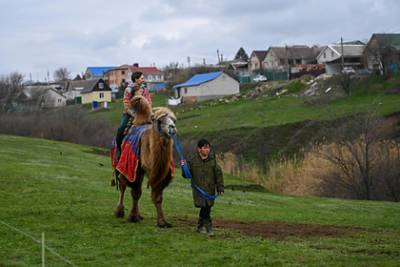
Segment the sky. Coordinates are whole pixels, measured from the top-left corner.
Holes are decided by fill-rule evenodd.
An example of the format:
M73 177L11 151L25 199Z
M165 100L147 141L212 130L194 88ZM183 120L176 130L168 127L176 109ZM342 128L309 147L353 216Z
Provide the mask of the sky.
M225 59L232 59L239 48L243 47L249 56L253 50L266 50L269 46L292 45L325 45L338 42L342 36L344 41L359 40L367 41L373 33L400 33L400 1L396 0L238 0L150 0L144 1L125 0L0 0L0 75L6 75L16 70L25 75L25 79L42 80L50 73L50 80L55 70L64 66L71 72L71 76L84 72L88 66L114 66L137 63L141 66L156 66L161 68L174 61L187 66L189 56L191 65L200 64L205 60L207 64L215 64L217 60L217 48Z

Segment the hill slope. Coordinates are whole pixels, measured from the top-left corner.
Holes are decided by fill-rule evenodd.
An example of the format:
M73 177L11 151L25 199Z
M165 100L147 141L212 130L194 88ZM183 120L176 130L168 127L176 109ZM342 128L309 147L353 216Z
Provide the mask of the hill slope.
M0 135L0 193L1 197L0 214L0 266L29 266L41 264L40 246L17 231L24 231L38 240L43 231L46 235L46 244L77 266L179 266L183 265L272 266L280 265L337 266L396 266L400 260L400 242L398 238L400 231L400 206L395 203L339 200L322 198L285 196L255 191L231 190L253 188L234 177L226 176L226 195L218 199L212 213L216 228L216 238L210 239L194 232L194 225L199 211L193 207L189 183L178 175L166 191L164 205L167 218L175 226L170 229L159 229L155 227L155 210L150 201L149 190L144 188L140 207L146 220L138 224L128 224L126 220L114 218L112 213L117 201L117 192L109 184L111 173L108 157L94 153L97 149L66 143ZM47 262L49 266L66 266L64 262L47 252ZM132 202L126 197L127 209Z

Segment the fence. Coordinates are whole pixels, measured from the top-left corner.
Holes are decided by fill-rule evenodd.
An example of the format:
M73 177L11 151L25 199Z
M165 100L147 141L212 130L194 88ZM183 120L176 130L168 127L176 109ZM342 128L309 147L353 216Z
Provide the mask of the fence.
M265 71L261 71L258 73L254 73L247 75L243 75L239 76L239 80L240 84L245 84L252 83L254 78L259 74L261 74L265 76L269 81L283 80L287 80L288 78L288 73L285 71L269 71L263 70Z
M41 251L42 267L46 266L45 265L45 253L46 249L51 253L54 255L59 259L65 263L71 266L76 266L69 260L59 254L53 249L45 245L45 237L44 233L42 233L41 238L41 240L36 239L35 237L13 226L8 224L5 222L0 220L0 223L6 226L12 230L21 234L29 238L34 242L41 245Z

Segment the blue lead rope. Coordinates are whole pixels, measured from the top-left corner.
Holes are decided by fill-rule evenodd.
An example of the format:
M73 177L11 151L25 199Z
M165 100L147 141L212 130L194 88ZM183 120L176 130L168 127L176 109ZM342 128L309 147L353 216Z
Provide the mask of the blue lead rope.
M211 195L207 192L195 184L192 178L192 176L188 165L184 157L182 148L181 147L176 134L175 135L171 135L174 141L175 148L178 154L180 161L180 162L184 162L183 166L180 167L182 167L182 171L184 175L184 178L191 180L191 184L194 189L195 189L202 199L209 201L214 201L217 197L217 195Z

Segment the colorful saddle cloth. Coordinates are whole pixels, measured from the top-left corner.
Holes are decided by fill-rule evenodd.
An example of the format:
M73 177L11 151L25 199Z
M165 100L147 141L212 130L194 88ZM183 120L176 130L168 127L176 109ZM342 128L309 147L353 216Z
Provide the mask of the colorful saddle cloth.
M134 182L136 178L136 174L139 163L140 157L140 144L141 138L145 130L151 127L151 124L145 124L143 125L135 126L130 129L128 133L125 137L122 144L121 151L121 155L119 159L114 159L116 158L114 155L113 163L113 167L125 176L130 182Z

